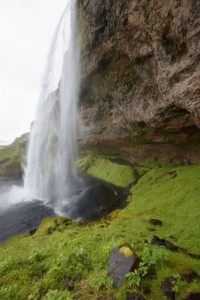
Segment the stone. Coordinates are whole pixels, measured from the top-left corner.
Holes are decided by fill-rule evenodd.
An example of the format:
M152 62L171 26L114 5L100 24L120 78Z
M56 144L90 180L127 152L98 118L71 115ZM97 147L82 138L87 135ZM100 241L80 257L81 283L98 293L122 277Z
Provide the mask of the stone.
M66 285L66 289L69 291L73 291L74 289L74 284L72 280L71 280L69 281L68 281Z
M150 219L149 222L151 225L158 226L160 226L164 223L160 220L156 219Z
M169 276L171 277L167 277L161 285L161 290L162 290L164 295L169 299L171 300L175 300L175 292L173 290L173 277Z
M139 264L139 258L133 252L130 246L126 245L119 247L113 249L111 253L109 264L108 272L108 276L113 280L114 284L117 289L120 289L124 282L125 282L125 278L126 274L133 271L138 268Z

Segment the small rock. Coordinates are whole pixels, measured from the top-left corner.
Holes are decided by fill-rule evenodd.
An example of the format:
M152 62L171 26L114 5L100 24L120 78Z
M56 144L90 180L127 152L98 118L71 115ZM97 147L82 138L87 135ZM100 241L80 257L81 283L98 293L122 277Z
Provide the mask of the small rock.
M115 287L118 289L122 286L125 280L125 277L128 272L131 272L135 270L139 265L139 258L133 252L130 246L126 245L119 247L113 249L111 253L110 259L108 272L108 276L111 277L114 282Z
M160 226L164 223L160 220L156 219L150 219L149 222L151 225L158 226Z
M200 292L195 292L197 293L192 293L187 296L184 300L199 300L200 298Z
M196 272L191 272L189 273L181 274L182 281L183 280L184 280L188 283L190 283L195 280L199 279L200 277Z
M65 276L66 284L65 286L66 290L71 291L75 290L74 289L74 283L71 279L70 276Z
M173 277L169 276L171 277L167 277L164 281L161 286L161 290L163 291L163 294L171 300L175 300L175 292L173 290L173 279L174 281Z
M127 298L125 299L130 300L145 300L145 299L142 295L135 293L131 294L127 294Z
M73 291L74 289L74 285L73 281L69 281L66 285L66 289L69 291Z

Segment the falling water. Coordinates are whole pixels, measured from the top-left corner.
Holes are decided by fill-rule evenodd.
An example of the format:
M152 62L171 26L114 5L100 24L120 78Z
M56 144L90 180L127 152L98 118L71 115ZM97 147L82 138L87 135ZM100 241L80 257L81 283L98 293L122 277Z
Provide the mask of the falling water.
M27 165L25 172L24 185L26 193L30 199L37 199L52 204L56 207L60 208L72 199L76 194L80 182L74 162L77 158L76 133L76 114L79 89L79 47L77 13L77 0L68 0L68 4L59 22L51 45L46 68L42 84L40 97L35 121L32 129L28 154Z
M68 4L59 22L53 38L43 79L36 117L33 127L32 127L23 187L17 185L4 187L0 186L0 243L5 241L13 235L34 231L45 217L54 216L55 214L64 215L74 220L95 220L103 217L107 215L114 209L123 207L125 200L125 195L123 190L94 178L85 176L79 177L75 166L75 162L77 158L76 135L76 119L77 103L79 92L79 45L77 19L77 0L68 0Z

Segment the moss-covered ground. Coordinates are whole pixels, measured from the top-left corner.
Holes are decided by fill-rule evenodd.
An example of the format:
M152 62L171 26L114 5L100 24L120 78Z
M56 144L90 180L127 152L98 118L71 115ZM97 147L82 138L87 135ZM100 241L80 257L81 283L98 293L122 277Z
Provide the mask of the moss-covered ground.
M120 211L113 211L106 220L90 223L76 223L63 218L46 219L34 235L27 234L15 237L5 244L0 246L0 299L5 300L9 299L60 300L78 299L83 300L112 299L113 295L118 300L126 299L126 292L136 291L144 295L145 299L152 300L166 299L160 287L164 279L169 276L174 276L174 289L176 293L176 300L183 299L192 291L200 291L200 280L197 279L190 283L186 283L180 278L180 274L184 274L192 271L200 274L200 260L192 258L186 254L173 252L161 247L151 245L151 240L154 235L164 238L194 254L199 254L200 238L200 203L199 199L200 191L200 165L192 165L188 166L155 168L148 171L131 189L127 207ZM129 274L123 286L119 292L113 287L112 282L107 276L108 264L112 248L128 243L132 248L143 260L146 272L138 274ZM126 187L135 180L131 167L119 165L104 158L87 157L78 162L83 171L121 186ZM164 225L157 227L149 224L149 219L161 219Z

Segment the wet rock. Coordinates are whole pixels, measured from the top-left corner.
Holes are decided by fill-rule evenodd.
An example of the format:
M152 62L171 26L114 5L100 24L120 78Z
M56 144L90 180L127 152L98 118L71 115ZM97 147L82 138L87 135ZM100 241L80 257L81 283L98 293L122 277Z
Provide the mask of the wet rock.
M73 206L66 204L63 208L62 213L66 215L69 218L73 220L80 220L83 222L88 221L92 221L107 217L111 212L117 209L125 208L127 197L127 193L125 189L91 176L83 176L83 186L87 186L87 189L84 190L84 193L79 193L82 195L75 200L74 199Z
M173 290L173 279L174 281L173 277L169 276L171 277L167 277L164 281L161 286L161 290L162 290L164 295L169 299L171 300L175 300L175 292Z
M197 293L192 293L187 296L184 300L199 300L200 298L200 292L195 292Z
M135 270L139 265L139 258L133 252L130 246L126 245L119 247L113 249L111 253L109 265L108 274L112 279L116 288L119 289L123 284L124 283L126 274Z
M160 226L164 223L160 220L156 219L150 219L149 222L151 225L158 226Z
M131 294L127 294L127 298L125 299L130 300L145 300L145 299L142 295L135 293Z

